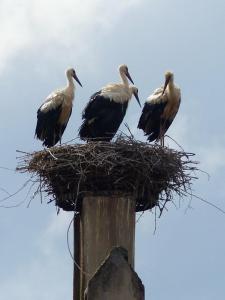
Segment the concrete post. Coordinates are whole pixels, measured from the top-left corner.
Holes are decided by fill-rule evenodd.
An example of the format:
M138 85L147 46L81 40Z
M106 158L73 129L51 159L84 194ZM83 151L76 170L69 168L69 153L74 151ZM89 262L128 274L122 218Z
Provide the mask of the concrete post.
M93 277L89 280L87 288L85 292L85 300L138 300L144 300L144 287L141 281L138 276L133 269L129 264L126 259L127 254L125 249L119 247L113 249L110 254L96 272Z
M108 255L113 247L118 246L124 247L127 251L128 255L128 261L131 266L134 267L134 254L135 232L135 200L130 196L121 196L112 195L108 196L88 196L83 199L80 221L80 250L79 261L83 272L80 273L80 282L81 290L80 295L84 295L84 292L90 279ZM81 297L79 300L84 298Z

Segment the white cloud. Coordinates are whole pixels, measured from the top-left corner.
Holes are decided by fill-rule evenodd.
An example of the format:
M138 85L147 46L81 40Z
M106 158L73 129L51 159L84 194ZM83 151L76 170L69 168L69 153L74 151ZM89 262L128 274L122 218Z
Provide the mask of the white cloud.
M184 114L178 113L171 126L166 134L170 137L168 137L165 138L165 144L172 148L174 148L180 150L181 150L180 145L184 146L183 145L187 144L190 130L189 121L188 116ZM168 138L171 137L172 139ZM176 144L177 142L178 144L178 145Z
M112 28L123 15L131 6L139 4L143 0L117 1L106 2L102 0L66 0L62 1L58 0L35 0L31 1L27 0L18 1L12 0L4 0L0 2L0 34L1 38L0 61L0 72L23 50L31 48L38 50L41 47L41 55L52 55L52 51L57 51L58 46L64 47L68 52L66 56L74 55L78 56L83 55L89 50L94 40L93 37L97 34L106 32Z
M28 258L26 264L22 263L18 263L13 273L3 277L0 283L1 299L10 300L15 299L20 300L41 299L45 300L50 299L66 299L71 298L72 290L72 277L73 263L68 251L66 243L66 234L69 223L72 217L72 214L62 212L58 216L54 212L50 217L49 222L44 230L40 232L37 244L38 248L36 248L34 256L28 254ZM29 241L29 243L35 242L35 238Z
M0 59L0 72L4 68L6 64L9 60L9 58L13 57L19 51L25 47L29 45L29 29L28 24L26 18L26 10L22 7L24 6L14 5L13 1L0 1L0 34L1 38Z
M50 218L49 224L47 226L45 230L40 236L38 243L40 249L43 254L48 257L52 255L54 255L55 250L57 247L58 242L62 240L63 239L65 246L65 250L67 247L66 243L67 231L68 227L73 217L73 214L66 212L60 211L59 215L56 215L56 213L53 213ZM73 225L70 228L70 233L72 233L73 229ZM67 251L68 252L68 256L69 256L69 252Z
M16 268L14 272L8 277L4 278L0 283L1 299L10 300L16 299L19 300L29 300L31 299L36 300L40 299L45 300L53 299L57 300L62 299L68 299L72 297L72 263L68 264L63 258L58 255L54 255L48 259L41 257L36 258L31 262L23 266L22 264Z
M219 142L217 143L215 143L211 142L213 143L206 145L208 146L203 148L203 147L199 149L199 154L201 158L201 163L204 167L204 171L205 170L211 174L219 170L220 169L225 167L225 146L220 144Z

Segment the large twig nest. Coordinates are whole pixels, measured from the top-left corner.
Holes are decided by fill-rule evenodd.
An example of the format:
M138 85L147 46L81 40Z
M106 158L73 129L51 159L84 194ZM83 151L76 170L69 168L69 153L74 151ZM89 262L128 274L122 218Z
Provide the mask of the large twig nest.
M17 169L21 172L29 172L36 175L36 180L40 182L41 190L47 192L55 201L57 206L66 210L71 210L80 211L82 198L85 194L89 193L97 195L111 195L112 193L121 195L128 194L136 198L136 211L143 211L157 206L162 210L165 206L166 202L172 200L173 192L182 197L189 194L192 181L195 177L193 172L198 169L196 166L197 162L191 160L193 154L162 147L158 145L151 145L141 142L129 137L119 137L116 141L111 143L105 142L91 142L87 144L78 144L55 147L41 151L28 154L20 158L20 162Z

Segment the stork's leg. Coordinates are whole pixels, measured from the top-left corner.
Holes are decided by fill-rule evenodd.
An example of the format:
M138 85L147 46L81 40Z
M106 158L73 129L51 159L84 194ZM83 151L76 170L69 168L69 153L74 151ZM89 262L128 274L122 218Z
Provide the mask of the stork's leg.
M159 134L160 140L160 145L163 146L163 141L162 137L163 139L162 131L162 127L160 124L160 136Z
M61 147L61 145L62 135L60 131L59 137L60 135L59 141Z
M163 148L164 146L164 124L161 124L160 127L160 144Z

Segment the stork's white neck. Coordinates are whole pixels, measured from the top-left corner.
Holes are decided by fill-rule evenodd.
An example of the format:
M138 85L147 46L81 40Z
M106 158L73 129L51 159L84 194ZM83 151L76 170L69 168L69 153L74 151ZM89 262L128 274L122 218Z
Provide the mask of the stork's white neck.
M74 78L70 75L67 75L67 85L65 91L68 96L72 98L73 101L74 95L75 85L73 79Z
M168 86L170 90L173 89L174 89L174 83L173 79L170 79L169 84L168 82Z
M173 80L170 80L169 84L168 82L167 91L167 95L171 101L173 101L177 100L178 97L179 99L179 90L175 85Z
M75 86L73 79L74 78L70 75L67 75L67 87L69 87L74 88Z
M129 86L129 83L127 78L125 74L125 73L120 71L120 76L124 85Z
M169 81L168 86L167 84L167 89L169 92L173 92L175 88L174 79L174 77L172 76Z

